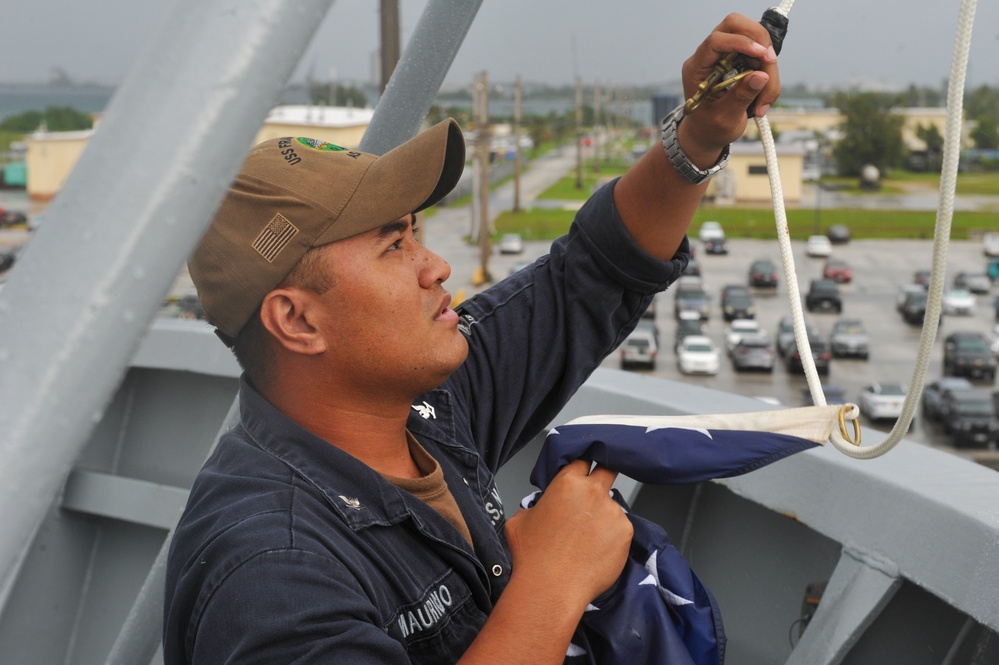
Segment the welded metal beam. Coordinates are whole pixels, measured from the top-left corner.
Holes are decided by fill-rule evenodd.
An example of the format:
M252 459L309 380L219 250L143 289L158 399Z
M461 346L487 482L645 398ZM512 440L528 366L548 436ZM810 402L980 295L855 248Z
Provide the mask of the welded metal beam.
M842 661L898 590L902 582L897 569L891 562L878 560L845 547L814 616L785 665L836 665Z
M0 506L4 507L0 531L1 608L20 559L84 442L108 403L146 329L242 161L267 112L277 103L284 86L332 0L186 0L178 5L146 47L112 101L100 125L62 191L46 211L46 220L0 295L0 460Z
M398 64L376 108L371 122L361 141L359 150L375 154L383 154L415 135L426 116L449 69L481 5L483 0L429 0Z

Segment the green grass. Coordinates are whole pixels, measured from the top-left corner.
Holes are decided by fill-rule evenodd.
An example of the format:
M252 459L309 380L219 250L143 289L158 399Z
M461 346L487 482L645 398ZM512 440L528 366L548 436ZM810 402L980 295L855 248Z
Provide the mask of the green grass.
M826 228L834 224L843 224L849 227L854 239L877 238L916 238L929 239L933 237L936 214L932 211L836 209L822 210L817 221L814 209L788 209L787 213L789 229L792 239L802 239L815 232L824 233ZM765 207L726 208L700 208L695 214L690 230L694 234L702 221L715 220L720 222L730 238L777 239L773 210ZM527 240L550 240L566 233L575 213L567 210L533 208L516 213L504 212L495 221L496 233L519 233ZM996 213L976 212L955 212L952 221L951 239L960 240L974 237L984 229L996 227Z
M830 225L843 224L850 228L853 238L908 238L929 239L933 237L936 218L936 211L842 209L822 209L818 213L812 208L790 208L787 212L789 230L792 238L802 239L813 233L823 233ZM742 238L776 239L774 213L770 206L704 207L698 209L691 224L691 230L694 234L702 221L719 220L729 237ZM495 222L496 234L519 233L527 240L551 240L566 233L575 215L573 210L535 208L501 213ZM588 161L583 168L583 187L577 190L575 169L540 195L539 199L578 202L588 199L597 184L623 174L627 169L627 164L604 162L599 173L593 173L592 163ZM952 221L951 238L957 240L975 238L984 230L997 228L999 216L996 212L972 212L954 211ZM934 192L939 188L939 173L915 173L894 170L884 179L880 194L901 194L922 187ZM963 173L958 176L957 190L959 194L999 194L999 173ZM823 182L835 185L841 191L862 195L868 192L860 189L856 178L824 178Z
M823 177L822 183L835 185L839 191L854 194L900 194L910 192L915 188L923 187L931 192L939 189L940 173L917 173L898 170L889 173L882 181L882 187L878 190L861 190L857 178L835 177ZM960 173L957 178L956 193L960 195L999 195L999 172L982 172L980 173Z
M575 169L568 175L562 178L539 195L538 199L547 200L586 201L600 184L606 181L620 176L628 169L626 164L611 162L602 163L599 173L594 172L592 164L585 164L582 171L582 188L576 188L577 181Z

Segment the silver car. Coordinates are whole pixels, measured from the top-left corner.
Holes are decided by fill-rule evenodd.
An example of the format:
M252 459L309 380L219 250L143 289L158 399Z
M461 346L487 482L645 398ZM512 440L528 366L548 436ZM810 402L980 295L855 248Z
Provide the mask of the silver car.
M869 352L870 340L864 324L858 319L844 319L837 320L834 325L830 339L831 351L834 357L858 357L865 360L869 358Z
M859 396L858 406L862 414L872 421L887 420L896 420L901 415L903 404L907 394L907 389L905 385L900 383L873 383L864 387Z

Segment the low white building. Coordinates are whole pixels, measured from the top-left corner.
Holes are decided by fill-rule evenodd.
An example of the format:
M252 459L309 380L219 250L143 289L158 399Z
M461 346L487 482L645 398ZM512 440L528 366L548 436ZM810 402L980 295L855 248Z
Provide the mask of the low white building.
M373 109L365 108L290 105L276 107L269 113L255 139L253 145L272 138L288 136L306 136L349 148L357 147L373 116ZM95 129L70 132L36 132L26 138L27 193L32 200L50 201L59 191L94 133L100 129L95 123Z

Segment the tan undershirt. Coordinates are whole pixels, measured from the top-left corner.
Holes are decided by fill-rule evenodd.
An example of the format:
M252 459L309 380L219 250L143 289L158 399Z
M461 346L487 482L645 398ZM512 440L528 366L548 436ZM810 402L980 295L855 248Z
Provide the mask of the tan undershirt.
M440 465L419 443L407 430L407 436L410 453L421 474L420 478L413 479L381 474L387 482L414 495L418 499L422 500L454 526L471 546L472 542L470 533L458 506L445 481Z

